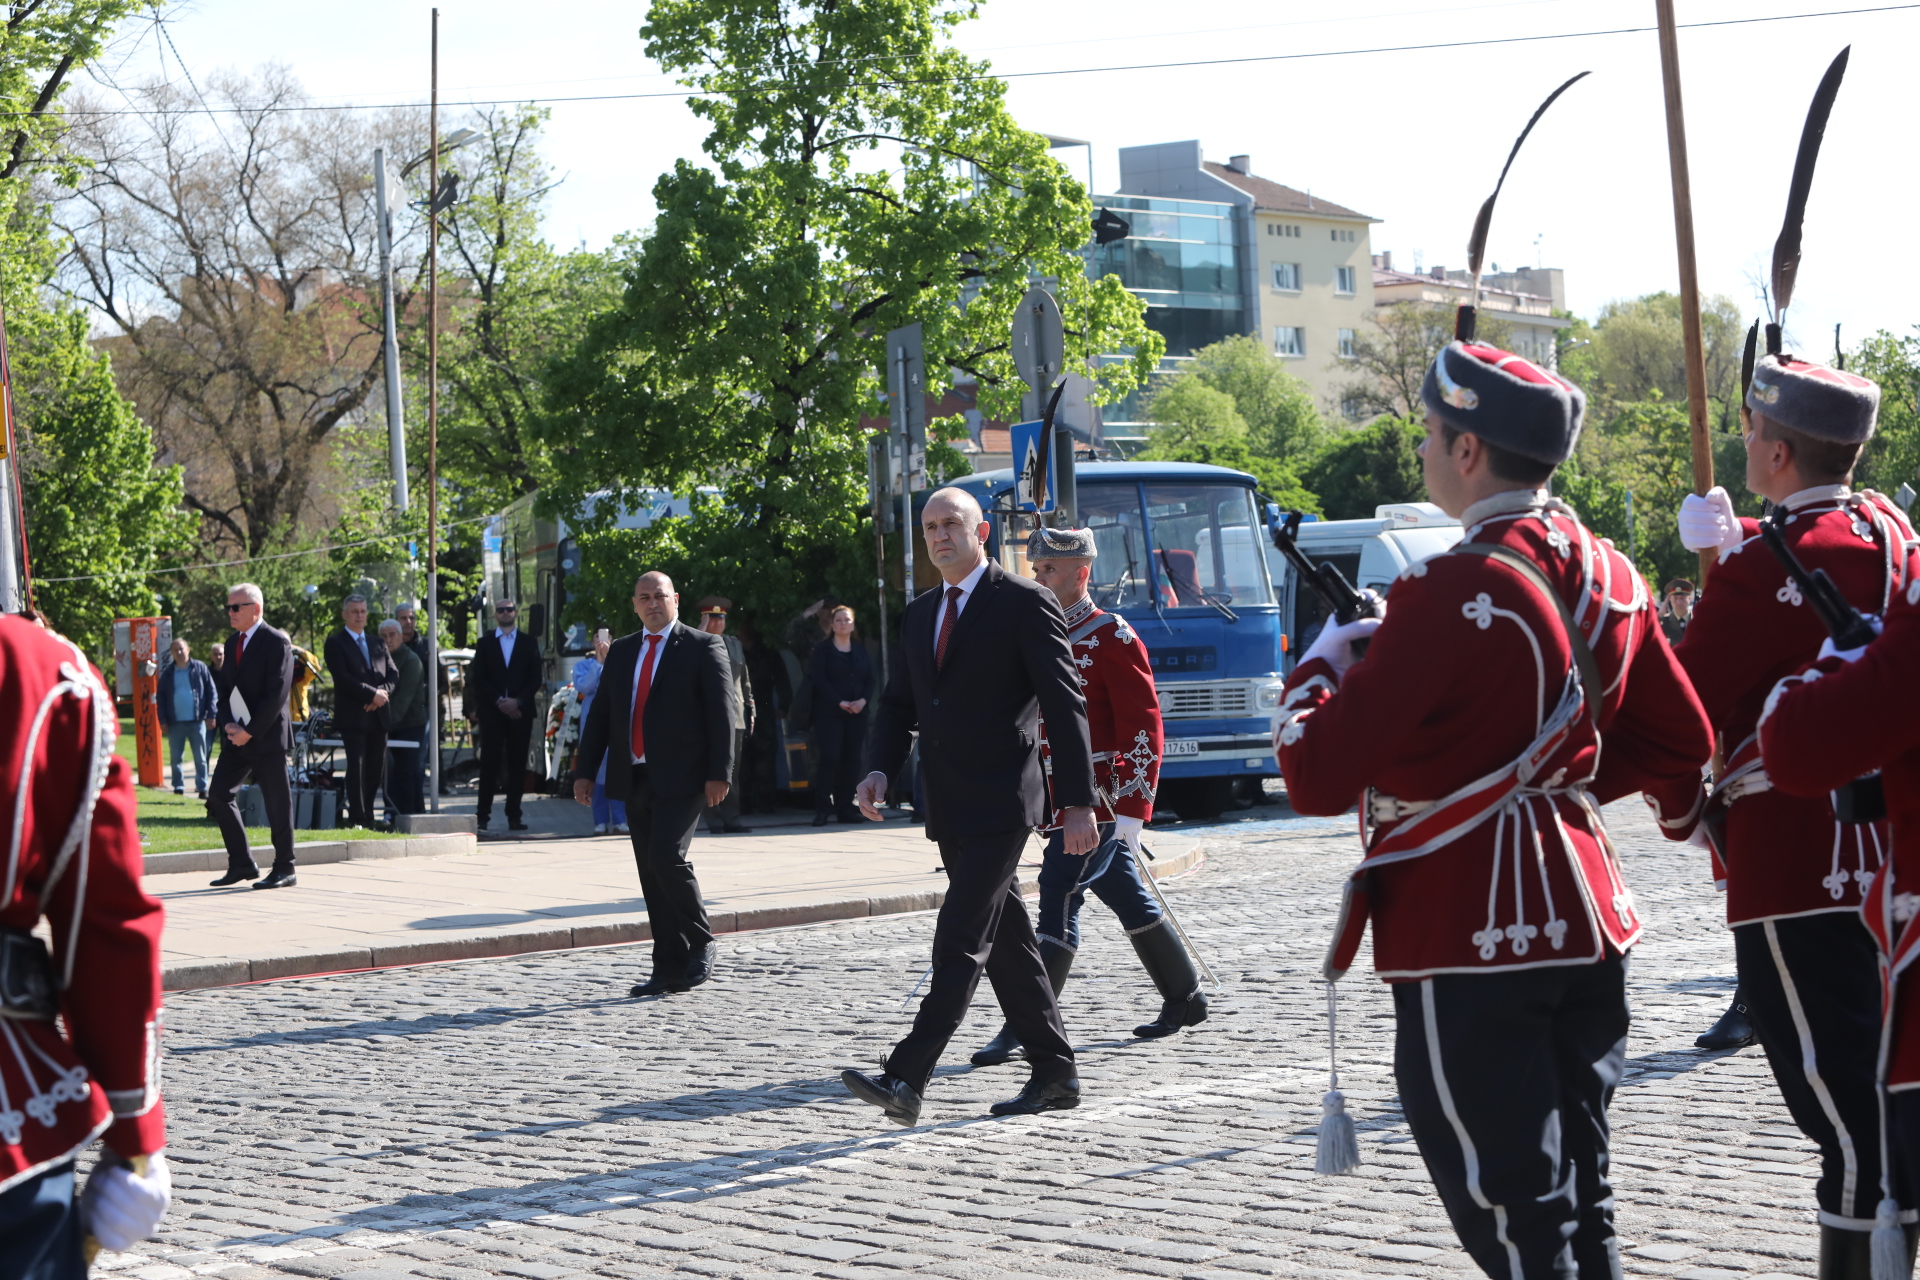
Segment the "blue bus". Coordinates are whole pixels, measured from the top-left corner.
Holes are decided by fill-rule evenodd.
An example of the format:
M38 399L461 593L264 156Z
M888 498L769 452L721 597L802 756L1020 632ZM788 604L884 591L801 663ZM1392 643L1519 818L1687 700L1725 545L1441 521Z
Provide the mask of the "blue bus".
M1215 816L1239 798L1257 798L1262 779L1278 776L1269 740L1282 689L1285 620L1275 584L1284 563L1268 564L1265 522L1253 475L1218 466L1169 462L1095 462L1077 465L1077 523L1093 530L1098 550L1090 589L1097 606L1124 616L1145 642L1155 672L1166 736L1159 804L1188 819ZM993 527L989 551L1006 571L1030 577L1024 544L1036 518L1013 511L1014 471L1000 470L968 476L951 482L978 498ZM916 580L928 573L919 547Z

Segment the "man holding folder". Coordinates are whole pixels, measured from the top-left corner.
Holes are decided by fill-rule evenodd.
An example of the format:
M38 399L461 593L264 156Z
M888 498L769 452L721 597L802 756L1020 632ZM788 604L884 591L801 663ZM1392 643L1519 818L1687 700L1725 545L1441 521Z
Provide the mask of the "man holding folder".
M229 861L228 872L211 883L216 888L259 879L233 791L248 775L262 794L276 860L269 875L253 887L261 889L295 885L292 814L287 762L291 736L288 702L294 667L293 647L287 634L263 622L264 598L259 586L245 582L229 589L227 611L234 631L226 643L227 661L214 674L218 693L216 727L222 747L207 797L208 814L220 828Z

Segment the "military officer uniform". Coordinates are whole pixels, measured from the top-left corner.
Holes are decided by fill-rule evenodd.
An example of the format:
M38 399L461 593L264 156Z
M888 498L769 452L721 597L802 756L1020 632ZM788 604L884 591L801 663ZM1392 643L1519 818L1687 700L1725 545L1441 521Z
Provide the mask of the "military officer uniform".
M1862 776L1880 773L1891 846L1886 864L1868 885L1860 911L1880 955L1881 1007L1877 1053L1884 1126L1856 1136L1856 1144L1888 1155L1873 1225L1887 1231L1906 1221L1907 1255L1911 1259L1915 1229L1910 1212L1902 1212L1920 1188L1920 986L1911 967L1920 953L1920 746L1920 559L1908 547L1902 589L1892 597L1881 636L1862 650L1836 654L1831 640L1822 646L1819 661L1779 682L1767 696L1758 727L1761 751L1775 791L1818 799Z
M1368 651L1346 670L1311 651L1288 677L1274 743L1293 807L1304 814L1339 814L1360 803L1366 853L1345 887L1328 978L1348 970L1371 920L1375 970L1394 990L1397 1084L1410 1127L1458 1236L1491 1277L1618 1276L1619 1263L1608 1174L1608 1103L1625 1066L1627 953L1641 934L1641 923L1598 807L1646 787L1697 779L1712 746L1703 711L1660 633L1655 603L1633 564L1543 489L1520 488L1478 500L1464 511L1465 542L1403 571ZM1508 352L1455 341L1438 354L1422 389L1431 416L1546 470L1571 456L1585 402L1573 384Z
M1829 795L1794 796L1774 787L1756 727L1774 684L1814 659L1828 631L1760 537L1754 519L1734 520L1723 490L1690 500L1680 516L1684 538L1691 519L1708 518L1707 533L1688 540L1696 551L1722 547L1705 594L1676 653L1722 741L1726 762L1710 792L1696 782L1646 792L1666 835L1703 843L1703 825L1719 834L1715 874L1724 882L1740 980L1740 990L1784 1099L1801 1130L1822 1149L1822 1174L1816 1189L1819 1222L1832 1232L1870 1232L1880 1194L1879 1107L1875 1082L1880 1000L1877 952L1857 919L1863 891L1882 863L1888 839L1886 824L1840 822ZM1773 521L1807 570L1822 569L1856 610L1878 617L1904 584L1906 542L1914 536L1903 512L1882 495L1827 483L1788 495ZM1858 376L1768 354L1756 368L1747 408L1805 436L1847 444L1862 444L1873 432L1878 388Z
M1134 1032L1149 1039L1172 1034L1206 1019L1207 1004L1194 963L1144 881L1134 850L1145 823L1151 819L1164 741L1156 687L1144 642L1121 615L1099 609L1088 594L1064 608L1073 660L1084 697L1095 769L1095 815L1101 842L1090 855L1075 856L1065 853L1063 816L1056 807L1046 827L1036 933L1046 971L1057 997L1069 973L1079 944L1079 913L1089 890L1113 911L1162 998L1161 1015ZM1091 530L1040 528L1029 535L1027 554L1030 564L1051 559L1094 560L1098 550ZM1018 1040L1005 1025L997 1037L972 1056L976 1066L996 1065L1022 1055ZM1044 717L1040 725L1043 766L1052 778Z
M165 1126L159 1088L161 903L143 892L135 797L127 763L113 754L119 722L99 675L74 645L16 616L3 615L0 626L0 775L21 787L18 807L10 791L4 891L0 896L0 1198L0 1276L7 1280L84 1280L83 1235L120 1251L153 1231L166 1207ZM83 1196L75 1196L75 1160L99 1136L106 1146ZM51 928L52 952L31 932L43 916Z

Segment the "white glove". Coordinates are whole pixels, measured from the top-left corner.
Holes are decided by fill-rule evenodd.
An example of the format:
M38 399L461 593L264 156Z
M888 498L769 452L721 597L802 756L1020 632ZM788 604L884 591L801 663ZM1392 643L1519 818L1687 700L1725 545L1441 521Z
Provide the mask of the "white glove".
M1342 675L1358 660L1352 649L1352 642L1370 638L1383 622L1384 618L1360 618L1343 625L1335 625L1330 618L1302 658L1302 663L1319 657L1332 666L1337 674Z
M1849 663L1857 661L1866 651L1869 646L1860 646L1843 651L1836 648L1834 641L1830 635L1823 643L1816 660L1832 657L1837 657L1844 662ZM1866 619L1877 637L1882 632L1883 624L1880 618L1869 615Z
M1681 541L1688 550L1698 552L1713 550L1724 555L1744 542L1743 530L1728 493L1724 487L1715 486L1704 497L1689 494L1682 503L1677 519Z
M110 1155L105 1155L89 1177L81 1198L81 1212L85 1229L109 1252L122 1252L154 1234L171 1201L171 1175L162 1152L155 1152L147 1159L147 1173L139 1175Z
M1141 852L1140 839L1145 823L1141 818L1122 815L1116 815L1114 823L1114 836L1136 853Z

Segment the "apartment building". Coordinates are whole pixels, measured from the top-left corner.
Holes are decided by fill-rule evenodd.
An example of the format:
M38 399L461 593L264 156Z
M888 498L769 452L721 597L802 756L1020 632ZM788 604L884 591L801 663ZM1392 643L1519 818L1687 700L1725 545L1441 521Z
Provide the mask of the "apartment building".
M1522 267L1506 272L1490 270L1482 274L1479 308L1484 315L1504 321L1513 329L1509 349L1545 368L1556 368L1560 334L1574 323L1566 314L1564 270ZM1407 301L1453 309L1470 301L1472 279L1467 271L1436 266L1416 274L1394 270L1391 253L1382 253L1372 258L1373 300L1381 308Z

